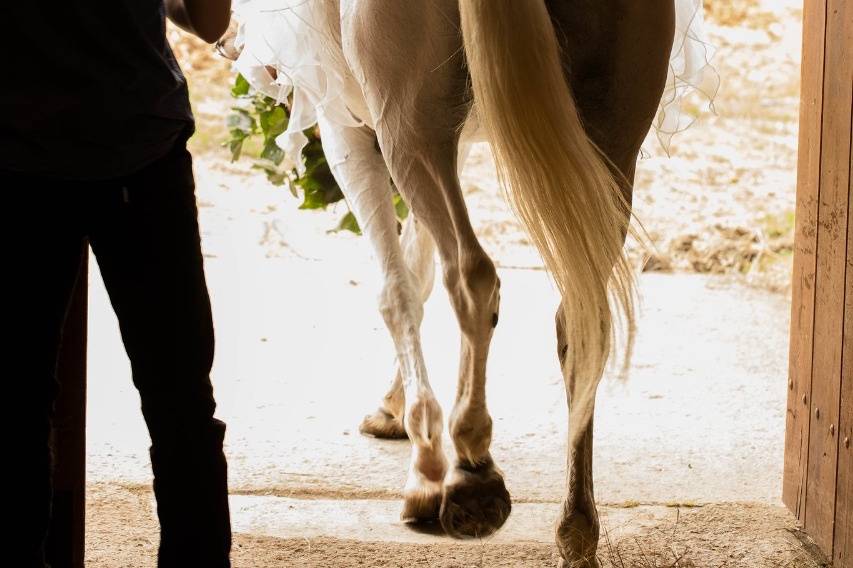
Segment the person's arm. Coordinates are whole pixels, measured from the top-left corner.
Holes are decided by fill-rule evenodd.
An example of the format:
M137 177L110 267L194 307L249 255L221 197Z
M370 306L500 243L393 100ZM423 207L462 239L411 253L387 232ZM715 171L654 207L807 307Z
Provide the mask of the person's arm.
M226 31L230 22L231 6L231 0L165 0L166 13L170 20L178 26L209 43L215 43Z

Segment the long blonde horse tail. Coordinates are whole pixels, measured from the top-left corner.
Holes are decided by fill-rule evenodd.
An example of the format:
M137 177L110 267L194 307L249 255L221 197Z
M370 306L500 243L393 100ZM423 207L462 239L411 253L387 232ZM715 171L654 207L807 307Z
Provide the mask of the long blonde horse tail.
M472 83L475 109L488 135L502 181L517 215L521 218L562 295L564 326L569 348L563 372L572 376L570 429L573 444L588 424L594 405L595 392L609 358L614 335L614 321L623 324L627 346L633 343L635 286L633 274L622 248L631 211L613 174L583 128L561 65L559 45L544 0L459 0L465 52Z

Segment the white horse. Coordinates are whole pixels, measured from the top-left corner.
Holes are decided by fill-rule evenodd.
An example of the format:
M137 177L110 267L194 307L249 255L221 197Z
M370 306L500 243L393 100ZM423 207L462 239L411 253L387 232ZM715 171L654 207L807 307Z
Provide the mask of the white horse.
M301 131L318 123L326 157L349 205L376 252L385 280L378 304L396 347L398 372L378 411L364 419L361 432L384 438L408 437L413 447L401 518L410 522L438 520L452 537L486 536L504 524L512 505L501 474L490 456L492 421L486 405L486 364L492 332L498 322L500 281L469 222L457 170L480 126L490 143L512 204L539 250L563 297L557 313L557 351L564 374L571 415L567 491L556 540L567 566L594 566L599 530L592 482L592 420L596 389L610 354L615 321L623 323L630 338L633 328L633 276L623 252L636 159L666 87L672 111L686 82L702 72L683 50L696 48L696 27L701 21L701 0L678 0L678 23L673 0L249 0L237 5L236 66L256 89L284 101L292 94L291 123L278 142L293 158L306 142ZM443 416L428 379L419 335L424 303L433 287L435 250L440 256L443 280L456 313L462 336L458 390L448 427L458 457L450 469L442 446ZM400 238L391 199L391 178L412 210ZM671 112L657 115L662 131L680 129L681 117ZM682 67L668 75L673 52ZM680 44L673 50L675 28Z

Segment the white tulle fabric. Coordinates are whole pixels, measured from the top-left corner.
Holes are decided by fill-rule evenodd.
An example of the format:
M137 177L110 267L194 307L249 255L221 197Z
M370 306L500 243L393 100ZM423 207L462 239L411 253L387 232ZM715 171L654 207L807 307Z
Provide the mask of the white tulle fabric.
M308 140L302 132L316 125L321 116L334 123L346 126L358 126L364 123L349 111L345 97L346 71L339 55L340 48L328 34L327 9L322 0L237 0L234 7L235 17L240 24L236 44L243 49L234 66L255 89L283 103L292 95L290 121L285 131L275 140L287 156L289 163L302 173L305 167L299 157ZM663 149L669 153L672 136L691 126L703 104L710 107L719 84L719 77L710 63L714 50L707 40L704 29L702 0L676 0L676 31L665 91L653 125ZM269 71L270 67L276 71L275 78Z
M341 50L329 36L326 9L322 0L238 0L234 6L234 16L240 25L235 44L243 49L235 64L236 68L247 80L252 87L279 102L286 102L291 94L290 119L286 130L276 138L276 143L284 152L289 163L302 175L305 167L300 155L308 140L303 131L316 125L320 115L332 122L346 126L359 126L363 123L350 112L345 100L345 69L341 69L341 57L334 57L332 50ZM269 68L276 69L276 78L269 72Z
M718 89L720 81L719 75L710 63L715 51L714 47L708 42L704 25L702 0L676 0L675 5L676 13L675 36L670 59L668 76L662 99L653 126L662 147L669 155L673 136L687 129L704 109L713 111L713 101Z

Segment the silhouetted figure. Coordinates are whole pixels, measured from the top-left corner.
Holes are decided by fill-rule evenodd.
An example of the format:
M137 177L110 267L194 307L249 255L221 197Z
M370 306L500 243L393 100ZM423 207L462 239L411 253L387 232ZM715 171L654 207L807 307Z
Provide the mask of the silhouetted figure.
M91 243L118 319L152 442L150 451L161 532L160 567L229 567L230 533L225 460L222 448L225 425L213 417L215 406L209 375L214 349L212 320L201 255L191 158L185 144L194 129L186 82L165 39L165 16L211 43L223 33L230 18L230 0L10 0L0 7L7 50L0 89L0 192L4 221L5 281L12 286L1 317L8 353L3 359L4 414L9 423L4 433L4 468L9 475L3 512L9 527L0 566L45 567L43 547L51 512L51 418L56 388L55 371L63 324L87 239Z

